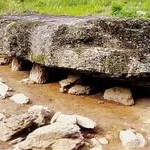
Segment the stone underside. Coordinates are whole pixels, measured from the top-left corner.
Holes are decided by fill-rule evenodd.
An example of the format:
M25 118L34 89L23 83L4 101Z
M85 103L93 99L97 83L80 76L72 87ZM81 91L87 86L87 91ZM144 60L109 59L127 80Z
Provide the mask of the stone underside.
M0 54L7 54L13 56L19 56L37 63L43 64L47 66L70 69L77 71L81 71L91 73L98 76L129 80L134 80L135 83L139 81L146 86L150 86L150 20L126 19L99 17L73 17L59 16L29 15L23 16L0 16Z

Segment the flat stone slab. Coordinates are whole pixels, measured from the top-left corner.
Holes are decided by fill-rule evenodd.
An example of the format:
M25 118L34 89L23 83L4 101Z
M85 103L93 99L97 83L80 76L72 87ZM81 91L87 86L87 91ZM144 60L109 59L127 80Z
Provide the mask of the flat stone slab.
M0 16L0 54L8 54L12 56L15 55L23 57L28 59L34 62L39 63L52 67L56 67L88 72L96 74L99 76L105 76L113 78L120 78L124 79L133 80L133 76L134 77L142 79L141 83L143 83L148 86L150 85L150 35L149 37L150 29L150 20L138 19L126 19L103 17L97 16L79 17L59 16L37 15L25 15L21 16Z

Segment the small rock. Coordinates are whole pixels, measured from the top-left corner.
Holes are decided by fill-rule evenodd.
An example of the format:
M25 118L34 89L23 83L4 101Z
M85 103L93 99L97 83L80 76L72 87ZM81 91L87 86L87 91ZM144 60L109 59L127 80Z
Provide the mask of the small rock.
M134 103L134 102L131 91L129 88L117 87L112 87L114 88L107 89L105 90L104 94L103 98L104 96L104 99L117 102L125 105L133 105Z
M78 125L84 128L90 129L94 129L96 126L96 122L95 122L92 120L86 117L84 117L80 115L76 115L77 123Z
M20 83L27 84L34 84L35 82L28 78L26 78L22 80L21 79Z
M11 98L10 96L10 100L11 100L19 104L25 104L29 103L29 98L23 94L17 94L13 95Z
M23 130L28 127L32 126L37 117L29 114L25 114L17 116L16 116L6 119L2 120L0 123L0 140L2 141L6 141L12 138L13 135L15 135Z
M69 138L77 139L75 138L83 139L82 135L81 134L80 129L77 125L61 123L55 123L53 124L41 127L35 130L27 136L26 140L16 145L15 147L25 150L32 149L32 148L41 149L51 148L53 144L55 144L56 141L57 143L59 139Z
M91 93L92 89L90 86L76 85L72 86L71 88L69 88L68 92L69 94L82 95L89 95Z
M53 110L50 110L48 107L40 105L35 105L33 106L28 109L28 114L29 112L32 116L32 114L36 116L37 116L37 118L34 122L39 126L46 125L50 122L51 119L54 114Z
M11 92L11 88L5 84L1 82L0 83L0 99L3 99L10 96L11 95L10 90Z
M57 122L69 124L76 124L77 122L76 115L67 115L60 113L62 112L57 112L53 117L51 121L51 123Z
M128 147L132 147L130 148L137 147L144 147L146 145L146 141L142 135L143 134L137 133L133 130L129 129L130 130L120 131L120 133L119 137L121 141L123 146Z
M59 83L62 88L69 86L72 84L73 84L80 80L80 76L70 75L69 75L67 79L61 80Z

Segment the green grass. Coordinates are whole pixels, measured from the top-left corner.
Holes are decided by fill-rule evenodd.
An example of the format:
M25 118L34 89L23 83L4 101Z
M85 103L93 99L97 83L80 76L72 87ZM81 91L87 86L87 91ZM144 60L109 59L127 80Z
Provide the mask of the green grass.
M150 18L150 0L0 0L0 15L7 14L13 14L32 13L38 13L56 15L71 15L75 16L92 15L116 16L123 17L135 17L146 18Z

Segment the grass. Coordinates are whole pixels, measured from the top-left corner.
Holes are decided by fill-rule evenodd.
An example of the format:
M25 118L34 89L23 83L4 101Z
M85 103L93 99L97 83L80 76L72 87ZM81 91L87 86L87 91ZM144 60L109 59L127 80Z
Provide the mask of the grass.
M13 14L32 13L38 13L56 15L71 15L75 16L92 15L116 16L123 17L133 17L146 18L150 18L150 0L0 0L0 15L7 14Z

